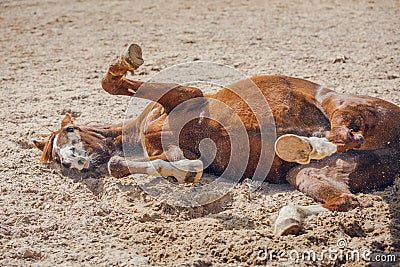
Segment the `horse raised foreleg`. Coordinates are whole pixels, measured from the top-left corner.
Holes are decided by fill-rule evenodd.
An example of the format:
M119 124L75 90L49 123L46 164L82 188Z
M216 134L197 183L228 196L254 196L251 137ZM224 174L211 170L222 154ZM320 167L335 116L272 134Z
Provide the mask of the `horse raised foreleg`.
M136 81L132 81L124 77L128 71L133 74L138 67L143 64L142 54L141 49L137 44L130 44L124 51L121 56L113 60L108 68L107 72L102 81L102 86L104 90L113 95L122 95L133 96L138 89L142 86L143 82Z
M102 86L104 90L113 95L121 95L132 96L157 102L165 108L166 113L168 113L181 103L193 98L202 97L203 95L200 89L187 86L183 86L173 83L159 83L134 81L126 78L125 76L129 70L133 74L138 67L143 64L141 49L137 44L130 44L124 51L121 56L113 61L110 65L102 81Z

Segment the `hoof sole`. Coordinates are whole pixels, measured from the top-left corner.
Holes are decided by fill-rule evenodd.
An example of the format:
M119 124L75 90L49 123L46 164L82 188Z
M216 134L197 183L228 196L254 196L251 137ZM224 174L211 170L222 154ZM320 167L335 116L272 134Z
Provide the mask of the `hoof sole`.
M306 140L299 136L291 134L287 134L278 138L275 144L275 151L278 156L282 159L289 162L294 162L302 164L308 164L310 161L310 155L312 151L312 147Z
M301 233L302 229L300 222L295 219L291 218L287 218L283 220L281 220L276 222L274 231L274 235L277 236L282 236L291 234L293 235L297 235Z
M144 61L142 57L142 51L140 46L136 44L131 44L124 50L123 55L123 57L126 62L135 69L136 69L144 63Z

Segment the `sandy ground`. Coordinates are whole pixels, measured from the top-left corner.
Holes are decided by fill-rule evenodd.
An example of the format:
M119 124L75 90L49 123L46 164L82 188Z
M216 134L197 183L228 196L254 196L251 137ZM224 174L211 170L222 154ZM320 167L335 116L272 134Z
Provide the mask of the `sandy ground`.
M215 62L234 67L247 75L282 74L309 79L339 91L377 96L400 105L400 1L199 1L72 1L2 0L0 4L0 54L2 69L0 73L1 102L0 153L0 266L97 266L172 265L202 266L217 265L279 265L288 263L276 260L260 261L257 256L260 249L279 250L322 250L335 247L339 237L346 240L348 249L391 253L400 249L399 178L394 185L381 191L358 194L363 206L347 213L327 213L307 218L303 235L275 238L272 233L273 220L280 208L288 203L309 205L314 202L289 186L264 184L257 192L251 192L248 183L239 184L223 198L215 203L200 208L182 208L169 206L143 193L131 177L118 180L110 177L75 179L63 174L56 168L38 163L39 151L33 148L32 140L39 139L51 129L56 129L65 112L72 113L78 123L123 121L129 98L110 96L100 88L100 80L109 62L130 42L142 44L145 62L135 78L145 81L161 70L179 63L201 60ZM319 262L300 261L298 265L359 266L367 263L338 260Z

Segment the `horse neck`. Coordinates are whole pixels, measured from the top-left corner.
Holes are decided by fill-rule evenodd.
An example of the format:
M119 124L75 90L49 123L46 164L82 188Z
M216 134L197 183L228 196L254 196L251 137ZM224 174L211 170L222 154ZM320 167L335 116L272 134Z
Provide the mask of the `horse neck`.
M104 125L88 126L80 127L85 131L93 132L96 134L101 136L102 138L107 139L110 141L110 145L113 144L111 150L118 149L116 150L122 149L121 145L122 135L122 123L118 123L120 124L108 125Z
M122 123L118 123L120 124L106 125L99 125L84 127L90 131L92 131L102 135L103 136L107 138L116 138L121 135L122 135Z

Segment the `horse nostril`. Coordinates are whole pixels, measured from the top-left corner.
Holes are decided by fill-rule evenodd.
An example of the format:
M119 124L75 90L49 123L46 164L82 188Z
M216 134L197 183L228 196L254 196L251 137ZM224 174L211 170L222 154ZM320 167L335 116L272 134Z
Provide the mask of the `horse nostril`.
M89 161L87 159L81 158L77 161L77 162L79 166L79 168L86 169L90 168L89 167Z
M354 139L358 141L363 142L364 140L364 138L362 134L354 134Z
M63 162L62 165L62 166L66 168L70 168L71 167L71 163L67 163Z

